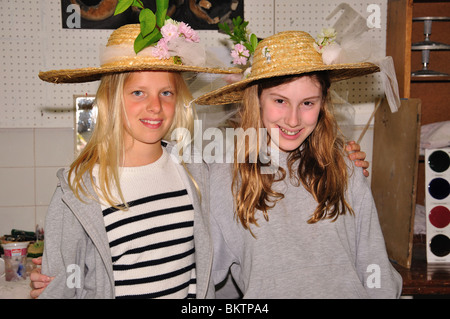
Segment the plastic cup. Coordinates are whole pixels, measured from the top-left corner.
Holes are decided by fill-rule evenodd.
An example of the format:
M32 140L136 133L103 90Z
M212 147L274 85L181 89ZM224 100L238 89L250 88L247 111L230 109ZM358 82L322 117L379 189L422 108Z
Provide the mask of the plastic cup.
M13 243L2 244L4 255L0 259L0 263L3 264L3 267L0 264L0 271L4 267L4 274L6 281L17 281L21 280L26 279L27 248L30 242L11 242Z

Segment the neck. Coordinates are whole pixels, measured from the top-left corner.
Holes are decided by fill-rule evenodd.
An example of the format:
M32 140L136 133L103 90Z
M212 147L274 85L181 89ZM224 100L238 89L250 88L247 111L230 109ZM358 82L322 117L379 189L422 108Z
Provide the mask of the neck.
M147 165L152 163L158 160L161 156L163 152L162 146L160 142L153 144L149 145L145 145L135 142L134 144L126 148L123 160L121 166L126 167L134 167Z

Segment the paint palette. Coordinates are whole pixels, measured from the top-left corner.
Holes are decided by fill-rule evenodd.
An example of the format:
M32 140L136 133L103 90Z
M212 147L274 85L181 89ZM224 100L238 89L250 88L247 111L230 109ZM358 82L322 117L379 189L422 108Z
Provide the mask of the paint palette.
M444 148L440 149L425 149L425 184L426 190L425 201L425 205L427 216L426 234L427 238L427 259L428 263L450 262L450 168L450 148Z

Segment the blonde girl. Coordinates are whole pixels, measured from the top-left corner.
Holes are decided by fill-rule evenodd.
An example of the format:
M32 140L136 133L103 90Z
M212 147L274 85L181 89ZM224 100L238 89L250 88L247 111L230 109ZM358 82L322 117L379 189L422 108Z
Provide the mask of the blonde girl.
M72 83L101 80L96 97L98 117L92 138L68 170L60 169L57 174L59 182L47 212L45 228L45 247L42 263L42 274L53 278L43 291L42 287L33 293L41 298L209 298L214 296L214 287L210 275L212 264L212 244L209 232L209 177L205 166L201 164L189 166L172 157L172 142L179 143L183 137L172 134L175 128L184 128L191 131L195 114L191 105L192 97L182 77L181 71L227 73L235 71L183 64L183 57L163 59L146 52L136 55L133 44L140 31L140 25L127 25L114 31L108 40L101 67L41 72L40 79L55 83Z

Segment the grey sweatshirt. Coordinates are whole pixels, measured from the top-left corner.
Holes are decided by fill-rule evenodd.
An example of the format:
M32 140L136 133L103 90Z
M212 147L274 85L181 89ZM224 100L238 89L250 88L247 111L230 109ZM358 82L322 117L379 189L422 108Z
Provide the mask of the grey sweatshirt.
M402 279L389 262L371 191L361 169L355 168L349 163L351 173L347 199L356 214L339 216L338 221L322 220L315 224L306 224L317 204L311 195L302 187L294 187L288 179L276 183L273 188L285 194L285 198L278 202L274 208L269 210L269 222L264 219L261 212L257 212L258 226L252 226L254 237L234 218L231 190L231 167L223 164L210 164L211 200L211 231L214 239L215 251L213 270L213 275L216 285L224 280L229 272L230 266L232 275L245 298L397 298L401 295ZM280 165L286 168L286 153L281 153Z
M84 198L84 203L80 202L74 195L67 182L67 172L62 169L57 172L59 182L48 209L45 227L46 234L42 268L42 274L56 277L42 293L38 298L114 298L114 282L110 249L100 204L89 198ZM206 165L202 164L189 165L189 171L195 179L202 193L202 200L198 198L196 189L192 182L181 165L177 165L195 210L194 217L194 228L195 256L197 279L196 298L214 298L214 286L212 282L211 275L213 248L209 231L209 199L207 190L209 186L209 177ZM84 176L84 180L91 194L95 194L88 177ZM166 146L170 153L170 145Z

